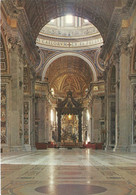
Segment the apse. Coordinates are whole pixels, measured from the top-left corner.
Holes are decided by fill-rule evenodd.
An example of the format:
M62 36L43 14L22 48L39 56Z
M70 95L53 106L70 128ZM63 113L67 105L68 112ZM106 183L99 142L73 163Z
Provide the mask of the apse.
M54 93L56 97L62 97L64 98L69 90L72 91L74 97L79 98L83 98L86 94L86 88L89 88L90 84L93 80L93 74L91 69L87 63L83 60L77 57L73 56L63 56L54 61L49 67L46 72L45 77L46 78L48 78L48 81L50 85L50 88L54 90Z

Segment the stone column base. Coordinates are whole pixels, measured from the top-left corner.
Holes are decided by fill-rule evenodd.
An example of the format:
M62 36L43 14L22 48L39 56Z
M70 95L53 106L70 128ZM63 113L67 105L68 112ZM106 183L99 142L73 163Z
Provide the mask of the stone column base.
M56 145L57 147L61 147L61 142L57 142Z
M131 152L136 152L136 143L135 145L131 145L128 147L128 151Z
M105 147L105 151L109 150L113 150L113 146L106 145Z
M31 151L32 150L31 145L24 145L25 147L25 151Z
M1 153L6 153L10 152L10 148L7 146L1 146Z
M11 153L13 150L13 152L24 151L25 151L25 150L24 146L13 146L9 147Z
M36 146L31 146L31 149L32 151L36 151L36 149L37 151Z
M116 144L114 148L113 147L113 152L117 152L116 151L118 147Z
M128 146L115 146L114 150L112 151L118 152L116 151L123 152L128 152Z

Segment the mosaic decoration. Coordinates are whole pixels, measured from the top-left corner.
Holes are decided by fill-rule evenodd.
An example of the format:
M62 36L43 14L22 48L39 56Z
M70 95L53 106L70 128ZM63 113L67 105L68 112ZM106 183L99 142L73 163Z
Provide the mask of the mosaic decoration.
M95 26L91 25L90 25L86 28L80 28L80 31L78 27L77 29L76 27L71 29L69 28L65 29L67 28L52 28L52 26L51 25L47 27L47 26L48 25L44 26L40 32L40 34L44 35L43 34L50 36L48 35L52 35L60 37L60 36L63 37L76 37L89 36L87 35L92 36L96 34L96 33L99 34L99 32Z
M91 51L90 49L83 52L88 55L91 61L94 63L95 61L96 49L92 49Z
M6 53L3 40L1 36L0 50L0 56L1 68L1 72L7 72L7 64Z
M136 86L135 84L133 91L133 144L136 144Z
M6 125L7 111L7 96L6 85L1 85L1 144L6 144L7 140L6 139L7 129Z
M29 102L24 102L24 144L29 144Z

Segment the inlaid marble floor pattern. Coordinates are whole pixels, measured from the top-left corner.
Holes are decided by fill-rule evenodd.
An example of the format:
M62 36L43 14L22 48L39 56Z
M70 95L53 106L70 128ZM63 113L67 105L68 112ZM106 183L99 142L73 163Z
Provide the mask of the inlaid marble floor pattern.
M46 149L48 150L43 150L28 152L4 154L2 154L1 163L1 194L4 195L71 195L90 195L94 194L103 195L136 195L136 153L115 153L107 151L100 150L82 149L74 149L70 150L66 149Z

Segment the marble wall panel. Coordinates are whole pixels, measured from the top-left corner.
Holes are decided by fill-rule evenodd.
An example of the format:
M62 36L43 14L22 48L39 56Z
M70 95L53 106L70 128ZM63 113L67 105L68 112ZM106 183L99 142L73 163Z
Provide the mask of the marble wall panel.
M29 125L30 127L29 122L30 119L29 114L29 102L24 102L24 144L29 144Z
M136 144L136 85L134 85L133 92L133 144Z
M7 123L6 125L7 121L7 93L6 84L2 84L1 87L1 144L6 144L7 142Z
M3 73L7 72L7 61L5 48L4 43L2 38L1 37L0 50L0 55L1 69L1 73L2 73L5 72Z

